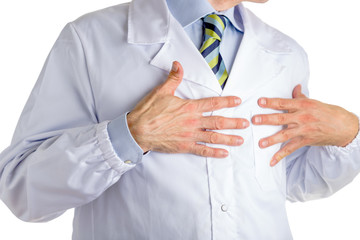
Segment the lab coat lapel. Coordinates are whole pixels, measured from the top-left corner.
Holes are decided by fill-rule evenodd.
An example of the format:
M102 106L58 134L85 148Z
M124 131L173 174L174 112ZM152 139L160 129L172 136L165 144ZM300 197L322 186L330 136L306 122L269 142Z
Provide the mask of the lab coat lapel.
M176 60L180 62L184 69L184 80L187 80L206 88L210 89L217 95L221 94L222 90L214 74L208 64L188 36L180 24L172 18L169 30L169 38L159 52L154 58L151 62L151 64L167 71L169 71L171 66L172 61Z
M257 18L241 4L236 7L241 14L245 31L242 42L240 46L231 71L226 85L222 95L232 95L236 93L238 95L242 98L243 102L255 94L258 88L266 84L271 84L271 82L285 70L286 66L277 61L279 54L287 54L291 53L291 49L280 40L282 39L277 39L275 34L268 29L264 28L264 24L260 22L258 18Z
M184 80L189 81L211 90L216 95L220 95L222 90L215 76L205 60L187 35L183 28L174 18L169 11L165 0L133 0L130 7L129 14L129 19L128 42L134 44L139 44L146 45L162 43L163 45L160 50L150 62L150 64L169 72L173 61L179 61L182 65L184 69ZM150 18L152 23L148 24ZM152 7L156 4L156 8Z
M240 13L242 18L245 31L243 39L235 60L234 64L224 91L223 92L215 76L207 63L187 35L183 28L174 18L170 13L167 6L166 0L133 0L130 7L129 14L129 19L128 42L134 44L163 44L159 52L151 59L150 64L169 72L173 61L179 61L182 65L184 69L184 80L190 81L213 91L214 95L231 95L236 91L244 101L255 93L257 88L264 84L268 84L280 74L285 69L284 65L277 61L279 54L291 54L291 49L272 29L265 25L254 15L240 4L236 8ZM152 24L148 24L150 18ZM156 9L152 6L157 5Z
M258 88L266 84L271 84L271 81L277 77L286 67L277 62L275 57L271 54L262 49L248 37L244 35L244 40L235 59L233 67L222 95L231 95L236 92L242 99L244 101L255 93Z

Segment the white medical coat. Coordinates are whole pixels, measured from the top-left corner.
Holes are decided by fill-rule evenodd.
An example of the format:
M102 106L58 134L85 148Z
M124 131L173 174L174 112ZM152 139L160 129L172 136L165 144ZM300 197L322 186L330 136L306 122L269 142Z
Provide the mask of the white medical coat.
M112 7L86 15L66 26L54 46L20 118L11 146L2 153L0 159L0 197L21 220L37 222L51 220L71 208L75 208L73 240L101 239L150 240L217 239L289 240L291 235L286 216L285 200L302 201L328 196L352 180L360 169L360 151L358 137L345 148L331 147L310 147L299 150L271 169L268 162L281 145L261 149L257 146L259 139L273 134L280 130L280 126L251 126L244 130L224 130L219 132L242 135L246 143L239 147L220 146L230 151L230 155L224 159L206 158L188 154L167 154L151 152L143 157L141 163L127 164L115 153L107 131L108 120L115 119L129 111L150 91L165 80L174 60L181 62L185 72L183 81L176 92L177 96L187 99L235 95L241 97L243 102L239 107L220 110L209 114L250 119L255 114L277 112L273 110L259 108L257 104L258 97L274 97L291 98L292 89L298 84L302 84L306 92L309 72L307 58L302 48L293 40L262 22L241 4L237 6L242 16L245 33L226 86L223 92L213 73L180 25L171 15L164 0L134 0L133 2Z

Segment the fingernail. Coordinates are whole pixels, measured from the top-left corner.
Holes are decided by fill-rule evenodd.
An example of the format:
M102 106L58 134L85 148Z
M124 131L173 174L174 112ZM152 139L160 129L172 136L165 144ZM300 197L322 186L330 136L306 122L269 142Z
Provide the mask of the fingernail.
M222 157L226 157L230 154L226 151L222 151L221 153Z
M260 116L256 116L255 118L254 116L254 123L258 123L257 124L261 123L261 119L262 120Z
M247 128L249 126L249 122L248 121L244 121L243 124L243 128Z
M261 140L261 147L265 147L264 148L268 146L269 144L270 143L266 140Z
M236 144L239 145L243 144L243 139L240 138L236 140Z
M172 71L176 73L179 69L178 65L174 62L173 61L172 67Z
M235 101L236 106L237 105L241 104L241 99L239 98L235 98L234 103Z
M270 164L271 167L275 166L277 164L277 160L276 159L272 159L271 163Z
M260 105L266 105L266 99L264 98L260 98L259 101Z

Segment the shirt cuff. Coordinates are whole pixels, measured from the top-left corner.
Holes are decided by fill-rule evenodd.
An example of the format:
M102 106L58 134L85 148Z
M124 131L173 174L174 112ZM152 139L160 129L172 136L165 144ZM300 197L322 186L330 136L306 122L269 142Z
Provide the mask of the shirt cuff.
M356 137L354 138L352 142L351 142L347 145L345 147L331 146L325 146L326 150L333 154L339 153L340 154L349 154L355 150L356 149L360 149L360 119L358 116L359 120L359 130Z
M143 155L143 151L139 145L136 142L132 136L128 127L126 115L129 113L125 113L119 117L109 122L107 128L110 140L116 153L123 162L127 164L137 164L141 162Z

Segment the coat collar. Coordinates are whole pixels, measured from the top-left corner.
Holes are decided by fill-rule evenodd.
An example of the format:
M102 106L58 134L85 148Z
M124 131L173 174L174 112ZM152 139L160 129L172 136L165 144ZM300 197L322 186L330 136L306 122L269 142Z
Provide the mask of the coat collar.
M164 43L168 38L170 19L170 13L166 4L166 0L133 0L130 4L129 10L128 25L128 42L135 44L147 44ZM151 26L148 25L151 21Z
M231 73L230 73L227 85L223 91L218 83L216 78L209 66L187 35L182 26L171 14L167 6L166 0L133 0L130 6L129 12L128 33L128 42L132 44L154 44L163 43L161 49L150 62L150 64L166 71L170 71L172 62L176 60L182 64L184 69L184 79L200 85L211 90L217 95L223 95L232 94L231 89L239 89L243 100L254 92L258 86L276 77L284 68L277 60L277 54L288 54L292 52L291 48L283 38L281 34L261 21L241 4L235 7L235 10L239 11L242 18L244 29L244 36L236 57ZM242 82L241 79L248 79Z
M128 26L128 42L135 44L149 44L164 43L169 39L170 23L172 17L167 5L166 0L133 0L130 4ZM264 50L275 53L291 53L291 48L281 38L281 36L273 32L273 29L266 25L251 12L244 7L242 3L241 3L235 7L235 11L239 11L242 17L243 24L247 35L255 40L262 46ZM256 34L264 30L267 34ZM264 38L265 35L269 36L268 38ZM151 26L149 28L149 22L151 22Z

